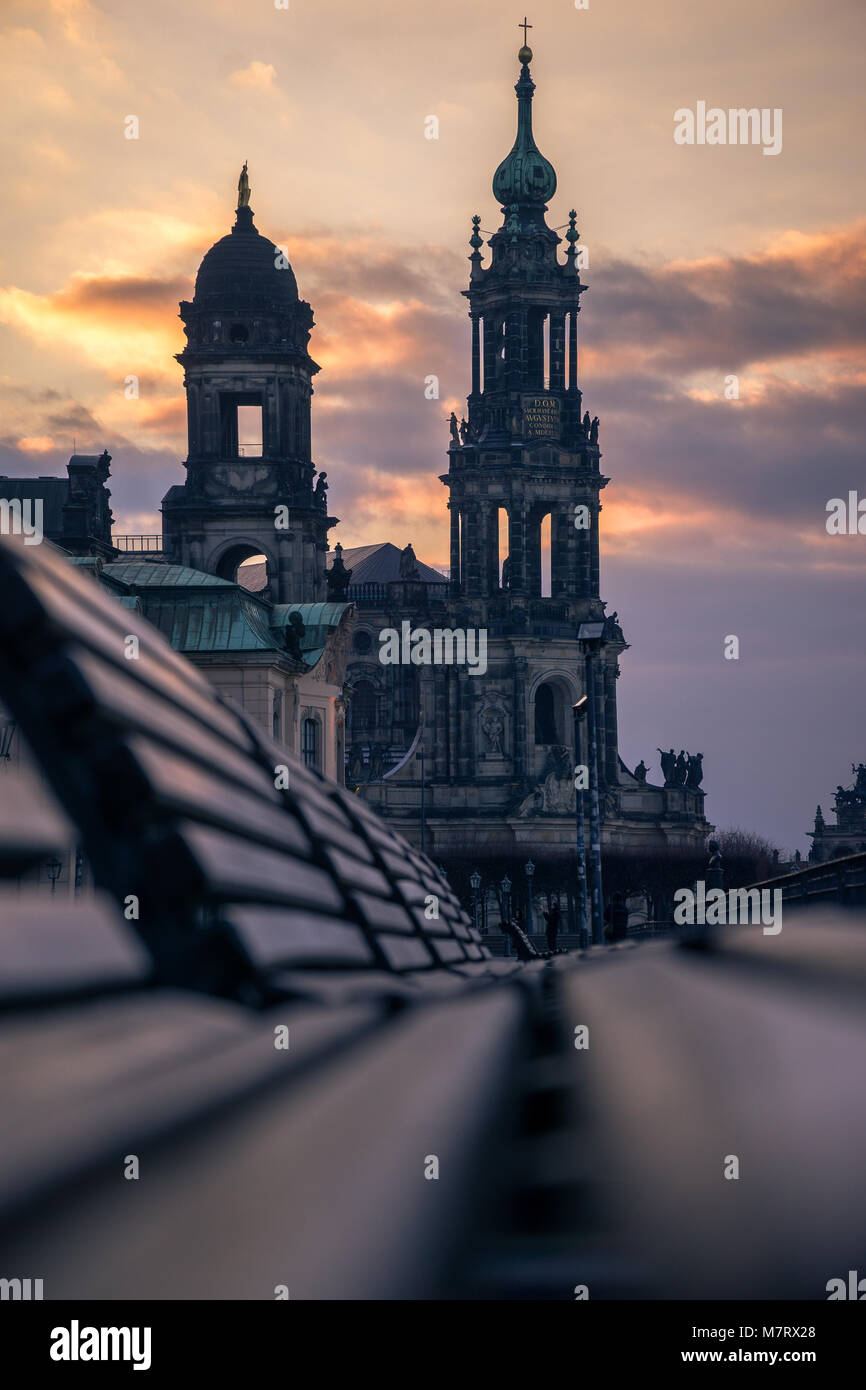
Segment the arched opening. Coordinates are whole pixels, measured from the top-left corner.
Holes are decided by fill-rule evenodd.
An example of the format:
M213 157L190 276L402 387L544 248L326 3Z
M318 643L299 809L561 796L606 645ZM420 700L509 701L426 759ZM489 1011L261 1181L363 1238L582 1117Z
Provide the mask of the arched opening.
M510 555L510 541L509 514L505 508L499 507L498 512L498 572L500 588L505 589L509 587L509 575L510 565L506 571L505 564Z
M373 644L373 638L371 633L362 629L358 629L354 634L352 646L353 652L358 655L365 655L370 652Z
M224 390L219 392L220 428L220 456L225 459L233 459L241 457L261 457L263 452L263 438L262 393Z
M306 717L302 723L302 758L306 767L319 768L320 764L320 728L319 721L312 717Z
M249 337L249 331L246 325L241 323L233 323L230 328L229 335L230 342L234 344L243 344L247 342Z
M267 556L256 549L255 544L240 542L228 547L219 558L215 566L215 572L218 577L239 584L250 592L263 592L271 578L271 565Z
M549 513L542 518L540 526L540 589L541 597L550 597L552 593L552 578L551 567L552 523L551 514Z
M236 572L236 582L250 592L258 593L264 590L268 583L267 562L265 555L260 554L251 556L239 565Z
M558 712L558 693L552 684L545 682L539 686L535 693L534 708L534 741L536 745L553 745L560 744Z

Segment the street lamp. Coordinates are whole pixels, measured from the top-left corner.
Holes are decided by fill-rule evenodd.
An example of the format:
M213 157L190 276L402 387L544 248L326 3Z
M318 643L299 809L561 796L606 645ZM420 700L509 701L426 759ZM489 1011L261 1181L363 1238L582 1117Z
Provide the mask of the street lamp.
M592 940L594 944L603 944L601 851L600 842L600 825L595 672L595 659L602 642L605 625L604 621L580 623L578 630L578 640L584 644L585 664L585 685L587 697L588 760L590 781L590 836Z
M577 767L584 767L582 752L582 736L581 731L588 704L588 698L585 694L573 706L575 777L577 860L577 891L576 912L581 948L585 949L587 945L586 902L586 860L584 830L584 797L583 778L577 776Z
M425 749L422 741L419 747L418 754L420 761L420 775L421 779L420 796L420 847L422 855L425 851L425 841L426 837L425 818Z
M56 857L54 857L46 862L46 869L51 885L51 889L52 895L56 890L56 884L59 877L62 872L62 862Z
M480 901L479 892L481 881L481 874L476 870L470 877L470 882L473 898L473 914L475 929L480 932Z
M511 913L511 908L510 897L512 885L510 880L506 874L501 882L501 887L504 918L506 921L510 919Z
M527 929L529 934L534 934L533 894L533 890L532 886L535 867L530 858L525 865L525 869L528 885L527 891L528 897Z

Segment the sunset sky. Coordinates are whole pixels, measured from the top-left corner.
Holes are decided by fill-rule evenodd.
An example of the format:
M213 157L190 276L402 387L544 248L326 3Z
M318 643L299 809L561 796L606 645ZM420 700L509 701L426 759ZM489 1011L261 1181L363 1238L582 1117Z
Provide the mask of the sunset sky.
M603 457L602 592L630 642L619 684L621 753L630 767L643 757L658 780L658 746L703 750L708 815L717 825L742 824L805 854L812 815L865 756L864 536L827 536L826 501L866 487L863 439L866 396L866 278L862 71L866 16L863 0L589 0L535 0L531 13L536 139L560 181L547 221L560 226L574 205L589 261L582 312L581 383L589 411L600 416ZM474 212L488 231L500 225L490 177L514 139L521 14L491 0L358 4L356 0L183 0L2 0L3 164L0 253L0 474L63 474L71 451L112 453L112 503L120 531L158 532L161 495L183 476L185 414L177 301L189 297L200 257L232 224L239 168L247 158L257 227L288 254L317 321L310 350L322 367L313 404L314 459L327 472L343 545L411 541L424 562L447 564L447 412L463 413L468 389L467 244ZM696 106L782 108L783 151L772 158L753 146L678 146L673 139L675 110ZM741 660L723 660L726 635L740 636ZM437 374L442 398L425 400L424 379ZM725 377L738 375L740 400L724 399ZM140 399L125 398L127 375L140 377ZM427 116L438 116L439 140L424 138ZM127 116L138 117L139 139L124 138Z

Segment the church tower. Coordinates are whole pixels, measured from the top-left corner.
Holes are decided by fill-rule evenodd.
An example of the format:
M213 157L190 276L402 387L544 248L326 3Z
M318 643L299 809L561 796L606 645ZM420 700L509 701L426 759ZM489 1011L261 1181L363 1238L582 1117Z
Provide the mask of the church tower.
M493 193L502 210L502 225L489 238L490 263L483 265L480 217L473 217L468 298L471 327L471 387L464 422L452 418L448 473L441 478L450 491L451 601L466 623L486 627L492 639L500 639L510 675L509 711L502 705L495 717L509 729L508 768L518 802L571 745L571 704L585 692L582 651L575 639L581 623L605 624L596 662L599 784L611 790L602 814L615 815L619 780L616 685L619 655L627 648L615 618L607 618L599 590L599 494L609 480L600 472L599 421L583 410L578 369L578 318L584 287L578 264L576 212L569 213L564 260L557 253L562 240L544 216L557 187L556 173L535 142L532 119L531 50L524 44L518 55L517 134L512 148L493 174ZM471 762L489 772L483 731L490 726L489 707L480 714Z
M162 504L165 558L233 580L242 561L260 553L267 561L267 594L277 603L324 599L327 532L338 520L328 516L325 474L314 484L316 469L311 459L310 416L313 376L320 370L307 351L314 318L309 304L300 299L294 273L284 253L254 227L247 170L245 164L238 185L238 203L234 227L206 253L198 271L193 299L179 306L188 343L176 359L183 365L188 419L187 483L170 488Z
M580 620L603 617L599 596L598 494L608 481L601 473L597 421L582 413L582 397L578 382L578 314L584 289L578 270L576 212L570 212L564 263L558 257L559 235L546 224L547 205L557 189L556 171L536 146L532 126L533 81L530 74L531 49L520 49L517 133L513 148L494 173L493 190L503 214L502 226L490 238L491 262L482 266L480 218L473 218L470 286L463 294L469 299L471 327L471 390L468 400L468 423L458 432L454 420L447 483L450 493L452 594L499 600L503 618L524 612L529 601L539 616L538 601L549 596L552 611L565 600L571 601L570 616ZM542 525L549 516L550 578L546 596L542 584ZM504 575L500 572L503 550L507 552Z
M499 229L488 235L489 259L482 256L481 218L473 218L469 278L470 374L466 419L451 417L448 473L440 476L449 493L451 563L447 598L417 577L382 586L386 597L359 595L354 665L359 712L396 709L410 689L419 727L407 747L386 749L390 766L379 756L354 770L366 799L460 874L468 889L473 868L505 895L503 869L511 881L518 866L538 861L548 888L559 881L573 917L576 885L576 768L587 769L595 752L589 833L610 853L696 849L707 832L697 758L693 780L670 776L663 786L650 784L643 759L632 774L619 757L617 695L620 657L627 647L615 612L607 615L599 586L600 495L608 480L601 471L598 419L585 410L579 385L578 320L582 296L576 212L570 213L563 241L545 217L557 183L554 169L535 144L530 50L525 44L518 54L517 133L512 149L495 171L492 187L503 217ZM416 633L417 646L397 664L375 665L374 641L385 631ZM454 652L456 641L486 652L474 668ZM431 654L425 655L424 634L432 632Z

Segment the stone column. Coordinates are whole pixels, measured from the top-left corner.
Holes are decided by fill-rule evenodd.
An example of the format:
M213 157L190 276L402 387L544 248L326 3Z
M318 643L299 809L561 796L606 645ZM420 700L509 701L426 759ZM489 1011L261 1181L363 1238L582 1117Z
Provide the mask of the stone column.
M513 682L512 687L513 697L513 743L512 752L514 775L519 778L525 776L527 771L527 738L526 705L527 663L525 658L515 658L513 665Z
M474 313L470 315L472 340L471 347L471 392L474 397L480 393L480 348L479 315Z
M482 542L480 505L477 498L473 497L463 504L462 512L464 529L463 546L463 570L461 576L462 593L472 598L480 597L482 590L481 544Z
M616 659L612 661L606 661L604 667L604 688L606 777L609 785L616 786L618 782L619 766L618 745L617 708L616 681L620 671Z
M601 506L600 500L596 499L594 506L589 506L592 519L591 529L589 533L589 593L593 596L598 596L600 591L599 561L599 525Z
M526 561L526 505L522 502L511 502L509 510L509 524L511 567L511 589L515 592L524 592L526 587L526 575L525 571Z
M492 314L484 314L483 319L483 350L484 372L484 389L485 393L492 389L495 383L495 349L496 341L495 322Z
M573 532L573 512L570 516L567 508L557 504L551 510L551 596L563 598L568 594L571 559L571 544L568 528Z
M568 378L568 390L573 391L577 390L577 345L578 341L577 330L577 309L572 309L569 315L569 355Z
M556 390L564 389L565 320L563 313L551 314L550 321L550 390Z

